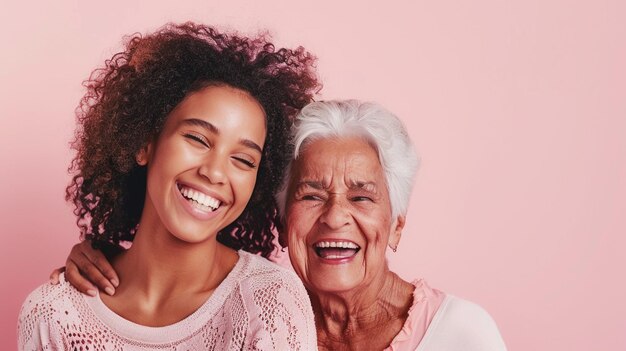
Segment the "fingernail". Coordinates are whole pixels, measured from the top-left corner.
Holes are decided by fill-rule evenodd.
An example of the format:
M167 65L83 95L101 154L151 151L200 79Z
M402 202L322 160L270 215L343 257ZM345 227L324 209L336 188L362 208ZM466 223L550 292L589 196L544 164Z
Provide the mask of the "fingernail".
M115 291L114 289L110 287L107 287L104 289L106 293L112 296L113 294L114 296Z
M119 283L117 279L114 278L109 281L115 286L113 287L118 287Z
M90 290L87 290L87 294L90 296L95 297L97 293L96 290L92 289L88 289Z

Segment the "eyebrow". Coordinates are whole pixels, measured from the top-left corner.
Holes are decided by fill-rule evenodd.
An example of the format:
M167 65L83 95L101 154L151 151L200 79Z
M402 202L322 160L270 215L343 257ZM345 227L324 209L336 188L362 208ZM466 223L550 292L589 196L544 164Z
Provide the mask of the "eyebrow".
M352 189L356 188L371 192L376 192L377 188L376 183L371 181L359 181L351 180L350 183L349 188Z
M304 181L298 182L296 186L299 187L307 186L313 188L317 190L324 190L327 188L321 181L305 180Z
M183 125L184 124L201 127L211 133L220 135L220 130L216 126L211 123L201 119L194 118L190 118L182 121ZM255 150L262 154L263 150L258 144L251 140L244 138L240 138L238 143L244 146Z
M371 181L350 181L349 188L350 190L357 189L361 189L370 192L376 192L377 188L376 183ZM317 190L324 190L328 189L328 186L324 185L322 181L306 180L297 183L295 187L300 187L307 186L313 188Z
M201 119L191 118L182 121L183 124L186 124L200 127L214 134L219 134L220 132L218 128L209 122L205 121Z

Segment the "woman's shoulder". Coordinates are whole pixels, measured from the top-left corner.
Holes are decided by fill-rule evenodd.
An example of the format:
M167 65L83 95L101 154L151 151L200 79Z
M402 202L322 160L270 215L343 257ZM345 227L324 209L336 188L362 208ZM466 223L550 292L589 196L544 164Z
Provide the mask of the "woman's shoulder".
M288 269L257 255L252 254L240 251L240 256L243 263L239 282L240 290L246 304L253 305L257 308L266 312L280 306L284 307L289 304L294 306L287 313L300 315L312 315L312 309L308 295L302 282L293 270Z
M441 307L442 309L442 322L446 322L448 325L461 330L466 330L476 332L483 330L488 330L497 329L495 322L489 313L481 306L473 302L448 294Z
M69 321L74 318L78 318L76 313L80 306L85 306L81 294L66 281L63 274L60 277L59 284L54 285L49 282L41 285L32 291L26 298L21 308L18 320L18 343L25 348L28 345L53 345L62 340L60 331L55 329L64 323ZM46 329L45 333L42 328Z
M242 283L265 286L271 285L275 285L278 283L293 286L304 289L302 282L293 270L288 269L260 256L241 251L239 253L240 257L243 261L243 268L241 272L240 280Z
M294 272L259 256L239 251L243 266L239 282L239 292L247 314L249 318L248 337L254 349L269 350L316 350L316 336L313 312L308 295L301 281Z
M80 293L65 280L64 274L61 274L59 278L59 284L52 284L48 282L41 285L35 289L28 295L21 308L20 317L33 311L37 313L37 314L46 315L45 311L56 310L68 304L72 304L73 301L81 298Z
M484 308L475 303L447 294L439 309L433 319L425 336L418 350L436 349L441 348L451 350L473 350L500 351L507 350L494 320L491 316Z

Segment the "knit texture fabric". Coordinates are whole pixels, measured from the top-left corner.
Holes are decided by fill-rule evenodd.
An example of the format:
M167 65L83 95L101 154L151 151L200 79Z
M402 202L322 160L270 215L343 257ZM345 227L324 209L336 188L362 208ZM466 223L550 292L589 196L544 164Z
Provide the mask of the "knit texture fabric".
M20 350L189 350L317 350L314 317L308 296L301 282L294 273L255 255L239 251L239 260L233 269L205 303L191 315L174 324L162 327L147 327L129 321L116 314L105 305L100 298L83 295L71 286L62 274L59 285L44 284L31 293L22 306L18 324L18 345Z

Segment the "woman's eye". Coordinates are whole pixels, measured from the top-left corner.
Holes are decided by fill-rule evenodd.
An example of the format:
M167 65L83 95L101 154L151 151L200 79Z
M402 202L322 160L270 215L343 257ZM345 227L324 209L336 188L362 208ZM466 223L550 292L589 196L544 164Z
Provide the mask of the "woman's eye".
M184 137L193 141L201 144L206 147L210 147L209 145L209 141L203 136L198 134L192 133L184 133L183 135Z
M320 196L316 195L305 195L301 197L302 200L313 201L320 201L323 199Z
M352 197L351 200L357 202L362 202L364 201L373 202L373 201L370 197L364 196L354 196L356 197Z
M238 157L233 157L233 159L250 168L255 168L257 167L255 163L254 162L244 158Z

